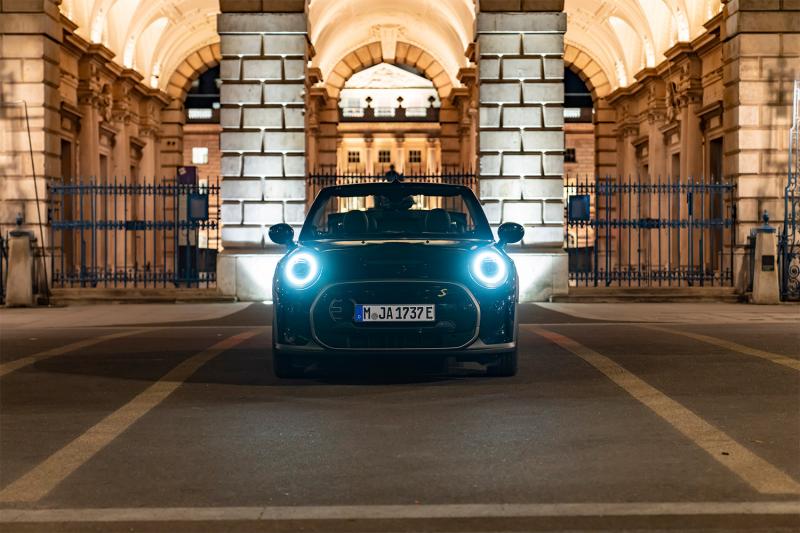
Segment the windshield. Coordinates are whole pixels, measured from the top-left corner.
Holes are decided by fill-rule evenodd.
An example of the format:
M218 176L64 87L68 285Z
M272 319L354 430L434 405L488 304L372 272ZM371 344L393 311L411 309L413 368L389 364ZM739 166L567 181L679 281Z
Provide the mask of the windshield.
M406 239L469 239L492 240L492 234L479 203L468 188L416 185L382 184L373 186L341 187L324 190L314 203L301 235L301 240L380 240L397 238Z

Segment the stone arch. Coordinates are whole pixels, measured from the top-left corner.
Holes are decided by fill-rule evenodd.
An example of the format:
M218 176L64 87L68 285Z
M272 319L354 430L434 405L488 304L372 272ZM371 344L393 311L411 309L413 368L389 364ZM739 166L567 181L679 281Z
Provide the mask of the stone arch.
M403 64L419 69L425 77L432 81L442 100L449 96L453 87L452 80L438 60L431 55L415 45L404 42L397 42L393 57L387 52L381 42L374 42L362 46L344 56L327 76L326 83L330 96L336 98L348 79L354 74L365 69L384 62L392 64Z
M197 78L210 69L218 66L221 62L222 57L219 43L202 47L188 56L176 69L172 75L165 91L173 98L183 102L192 84Z
M595 172L599 176L612 176L617 172L616 118L614 110L608 105L606 98L613 90L608 76L597 61L593 59L589 53L571 43L565 43L564 61L565 67L570 69L582 79L591 93L594 105L594 110Z
M183 165L183 129L186 122L184 104L192 83L205 72L221 63L221 52L219 44L211 44L203 47L190 54L178 67L170 78L166 91L171 98L170 103L162 112L161 152L162 170L163 176L175 176L177 168Z
M581 49L572 44L565 44L564 59L565 67L569 68L582 79L589 89L595 102L600 99L605 97L610 93L612 88L608 77L599 64L588 54Z

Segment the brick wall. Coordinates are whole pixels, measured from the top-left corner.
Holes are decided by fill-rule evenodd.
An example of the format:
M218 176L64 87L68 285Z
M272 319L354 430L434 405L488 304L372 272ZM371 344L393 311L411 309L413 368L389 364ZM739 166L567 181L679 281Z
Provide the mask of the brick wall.
M573 177L578 176L583 177L595 175L595 150L594 125L590 123L569 123L565 125L565 149L575 149L576 161L572 163L565 162L564 167L565 176Z
M221 127L216 124L188 124L183 127L183 160L182 164L186 166L193 166L192 158L193 148L206 147L209 151L209 158L207 165L198 165L198 178L218 178L221 174L221 164L220 137Z

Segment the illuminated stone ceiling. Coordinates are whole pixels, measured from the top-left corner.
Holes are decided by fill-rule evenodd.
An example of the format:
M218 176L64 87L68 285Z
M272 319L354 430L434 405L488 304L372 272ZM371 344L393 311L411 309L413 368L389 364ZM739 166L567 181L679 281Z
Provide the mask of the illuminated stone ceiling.
M454 86L460 85L456 78L459 69L468 65L463 53L474 37L475 0L308 0L310 36L317 52L312 62L327 77L344 57L367 44L380 42L384 58L392 61L395 43L406 43L427 51L443 68ZM117 61L124 66L136 69L155 87L166 88L172 73L191 53L219 41L216 29L216 16L219 12L219 0L63 0L61 11L79 26L78 33L89 41L103 43L115 52ZM569 23L565 41L587 54L602 68L613 88L629 85L642 68L654 66L664 59L664 52L677 42L691 40L704 32L703 24L721 10L720 0L564 0Z

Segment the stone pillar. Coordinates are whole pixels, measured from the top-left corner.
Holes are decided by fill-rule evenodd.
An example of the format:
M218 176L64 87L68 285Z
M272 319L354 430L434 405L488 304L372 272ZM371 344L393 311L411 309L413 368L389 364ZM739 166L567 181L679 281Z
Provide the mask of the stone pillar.
M130 152L130 129L132 114L130 107L129 95L134 83L133 79L122 79L116 83L113 89L114 101L112 112L112 122L117 131L112 157L114 166L111 170L112 179L116 178L120 182L129 176L131 163ZM123 213L120 208L119 214Z
M244 300L271 300L272 272L284 250L269 241L267 233L271 225L284 222L299 228L304 220L306 192L306 121L304 114L306 95L307 19L302 0L265 0L253 2L222 0L218 28L221 39L222 71L227 73L221 89L223 116L221 140L222 164L222 237L224 250L218 265L218 286L224 294L235 295Z
M567 293L568 263L563 247L564 236L563 173L564 142L563 119L563 61L566 15L561 12L563 1L512 1L482 2L477 24L480 85L479 138L480 192L493 225L514 221L527 227L523 245L510 248L520 274L520 298L524 301L544 300L552 295Z
M756 0L724 0L723 54L724 114L724 166L726 177L736 184L736 207L737 221L734 272L738 290L744 291L745 276L743 272L746 237L759 222L760 213L765 210L774 215L772 220L782 220L784 207L783 196L788 165L788 131L790 127L792 81L800 78L800 5L796 2L767 2Z
M58 90L60 79L60 45L63 38L63 32L57 0L0 1L0 110L0 231L4 236L14 227L18 214L23 216L23 229L34 231L37 238L48 252L50 234L46 229L41 233L37 227L40 219L46 225L48 214L47 183L60 179L60 96ZM31 132L29 140L23 101L27 103Z
M436 144L438 140L434 138L430 137L427 140L426 168L426 174L432 175L436 173L438 169L437 153Z
M368 174L372 174L374 169L375 158L374 149L374 138L371 136L369 136L364 139L365 143L365 160L364 158L366 173Z
M162 134L160 141L160 175L167 180L177 180L177 168L183 166L183 131L186 121L186 114L183 101L173 97L161 114Z
M405 152L405 137L401 134L395 135L396 155L395 170L400 173L403 174L405 170L406 155Z
M605 98L600 98L595 101L594 129L595 127L595 156L596 174L601 179L613 179L618 175L617 162L617 154L616 137L614 131L616 127L616 113Z

